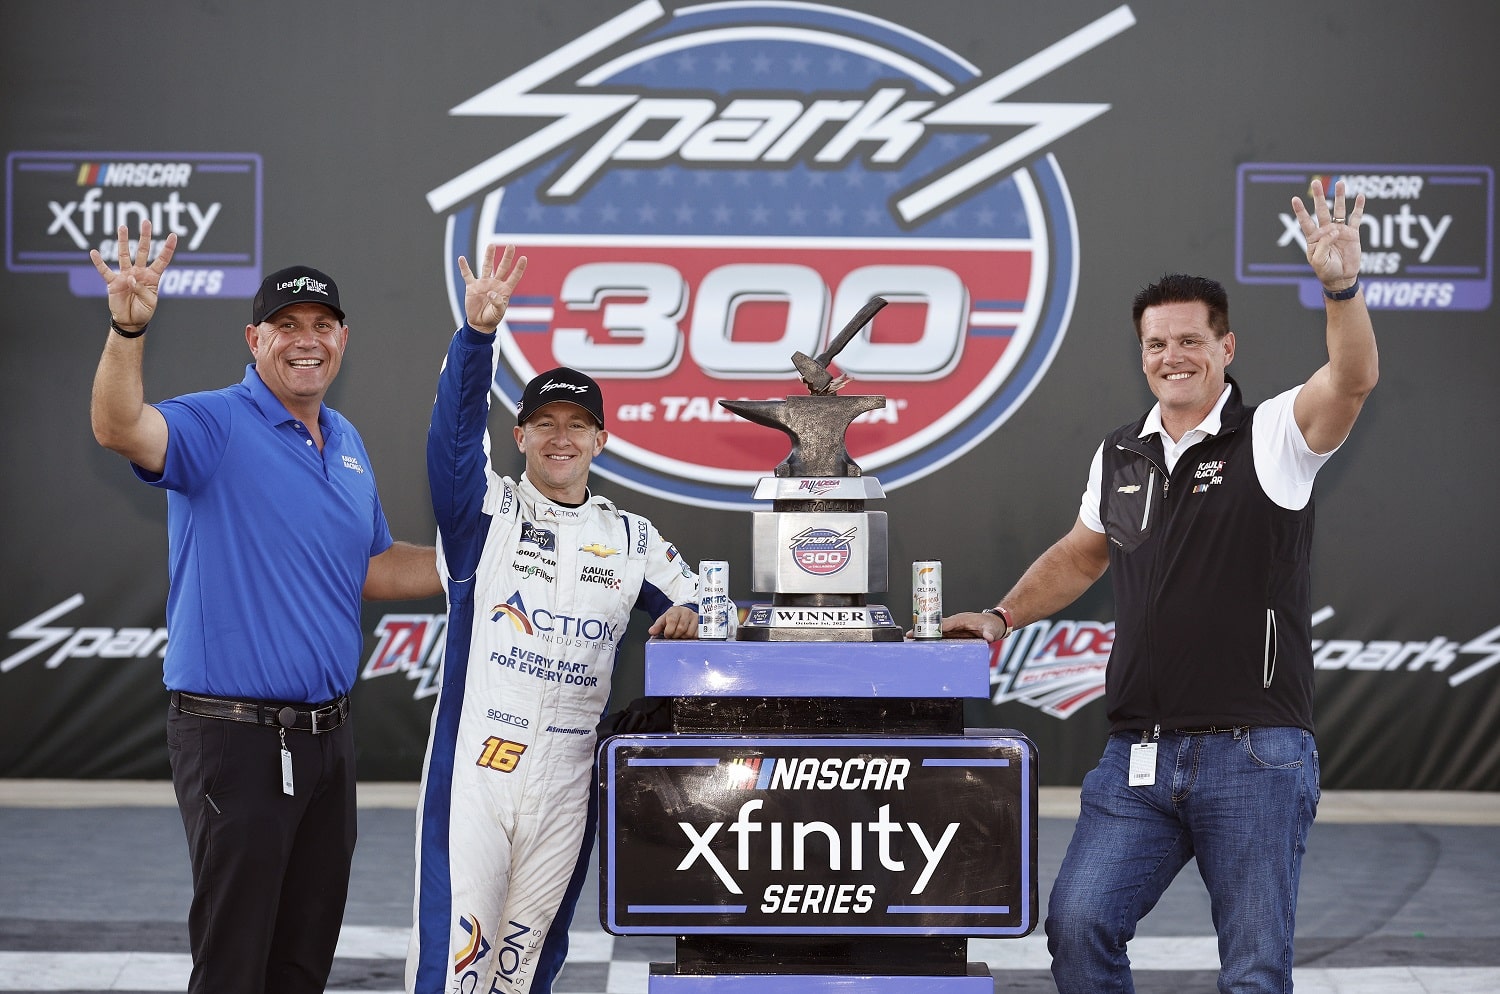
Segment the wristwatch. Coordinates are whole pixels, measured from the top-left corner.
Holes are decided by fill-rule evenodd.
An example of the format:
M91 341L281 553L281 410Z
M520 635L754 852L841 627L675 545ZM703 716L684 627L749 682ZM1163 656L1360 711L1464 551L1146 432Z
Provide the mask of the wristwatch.
M984 609L981 613L989 614L1000 618L1005 625L1005 632L1000 636L1000 641L1008 638L1015 631L1015 626L1008 610L1002 604L995 607Z

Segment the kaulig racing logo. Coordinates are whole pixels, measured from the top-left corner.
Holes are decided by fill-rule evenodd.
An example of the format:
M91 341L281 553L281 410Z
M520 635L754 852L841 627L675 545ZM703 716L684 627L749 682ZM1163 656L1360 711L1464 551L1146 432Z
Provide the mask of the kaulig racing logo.
M646 0L463 102L450 114L527 120L497 139L498 152L427 194L431 209L448 215L445 262L456 322L464 315L456 257L480 258L489 243L516 243L531 263L501 335L495 391L512 406L533 374L563 364L586 371L603 385L612 440L594 465L609 478L648 493L705 506L749 507L752 485L786 455L784 438L718 408L718 399L773 398L805 391L790 363L794 351L814 356L873 294L892 304L838 356L836 366L855 381L845 392L885 395L886 408L860 416L848 433L848 450L890 490L928 475L978 444L1015 411L1045 373L1066 331L1075 296L1078 252L1073 211L1062 171L1045 147L1108 110L1108 103L1046 103L1039 82L1135 24L1124 5L1010 66L981 68L909 28L856 12L805 2L702 3L671 12Z

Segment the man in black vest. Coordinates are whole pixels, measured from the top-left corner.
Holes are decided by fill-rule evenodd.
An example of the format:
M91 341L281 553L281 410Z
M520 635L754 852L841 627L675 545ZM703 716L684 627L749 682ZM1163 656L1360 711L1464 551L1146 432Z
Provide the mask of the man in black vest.
M1080 818L1050 896L1046 925L1054 978L1061 994L1134 990L1126 948L1138 925L1188 860L1196 858L1210 895L1221 960L1219 991L1291 991L1295 910L1301 860L1320 794L1313 730L1309 556L1314 475L1347 436L1379 374L1373 328L1360 288L1362 193L1346 218L1344 185L1337 183L1331 202L1314 180L1311 214L1297 197L1292 202L1312 269L1324 287L1329 361L1301 385L1252 408L1225 372L1236 352L1224 287L1206 278L1170 274L1139 292L1132 307L1145 377L1159 403L1142 418L1109 434L1094 459L1078 519L1070 532L1045 552L994 609L944 618L943 633L997 639L1066 607L1109 569L1116 602L1116 632L1106 678L1110 737L1099 765L1082 781Z

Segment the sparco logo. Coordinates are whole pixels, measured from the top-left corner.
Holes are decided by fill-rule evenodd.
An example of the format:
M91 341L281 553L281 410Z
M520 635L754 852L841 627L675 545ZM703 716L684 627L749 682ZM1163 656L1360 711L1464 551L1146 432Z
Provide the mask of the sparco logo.
M836 360L858 392L887 396L886 408L861 415L847 437L851 455L890 490L930 474L971 449L1008 419L1046 372L1068 326L1079 268L1073 211L1061 169L1046 147L1109 110L1109 104L1048 102L1045 78L1132 27L1136 18L1124 5L1010 66L978 66L906 26L831 6L793 1L690 5L669 13L657 0L645 0L452 108L451 115L515 118L496 139L496 153L428 193L431 209L449 215L444 261L458 314L463 284L452 275L459 254L475 259L489 242L517 243L533 264L502 330L495 391L513 405L536 371L567 364L599 379L610 402L611 446L593 464L605 476L648 493L692 504L749 508L752 485L785 454L777 437L718 408L717 399L778 397L799 386L790 359L795 351L813 355L875 293L892 303Z

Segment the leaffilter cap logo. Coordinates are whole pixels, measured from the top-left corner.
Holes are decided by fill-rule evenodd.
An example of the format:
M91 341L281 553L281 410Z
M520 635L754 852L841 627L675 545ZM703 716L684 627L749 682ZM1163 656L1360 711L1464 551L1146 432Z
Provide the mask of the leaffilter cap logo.
M1014 65L986 71L903 25L817 3L747 1L690 5L672 13L646 0L458 105L451 114L540 119L527 134L428 194L433 211L449 212L445 258L455 323L464 315L457 256L480 257L489 243L516 243L532 263L500 334L495 390L513 405L537 371L566 365L594 376L611 402L612 443L592 464L607 478L684 503L749 508L751 487L785 456L783 439L718 407L717 400L772 398L803 391L790 362L794 351L814 355L873 294L891 301L879 318L840 353L836 365L855 382L845 391L885 395L886 407L861 416L847 433L850 455L889 490L929 475L981 442L1021 405L1047 370L1068 326L1078 276L1073 211L1060 167L1044 148L1108 110L1108 103L1047 103L1034 84L1135 24L1124 5ZM1006 101L1024 86L1036 94L1024 104Z
M327 284L306 276L303 276L291 281L278 284L276 289L280 290L289 289L294 293L305 292L327 295Z

